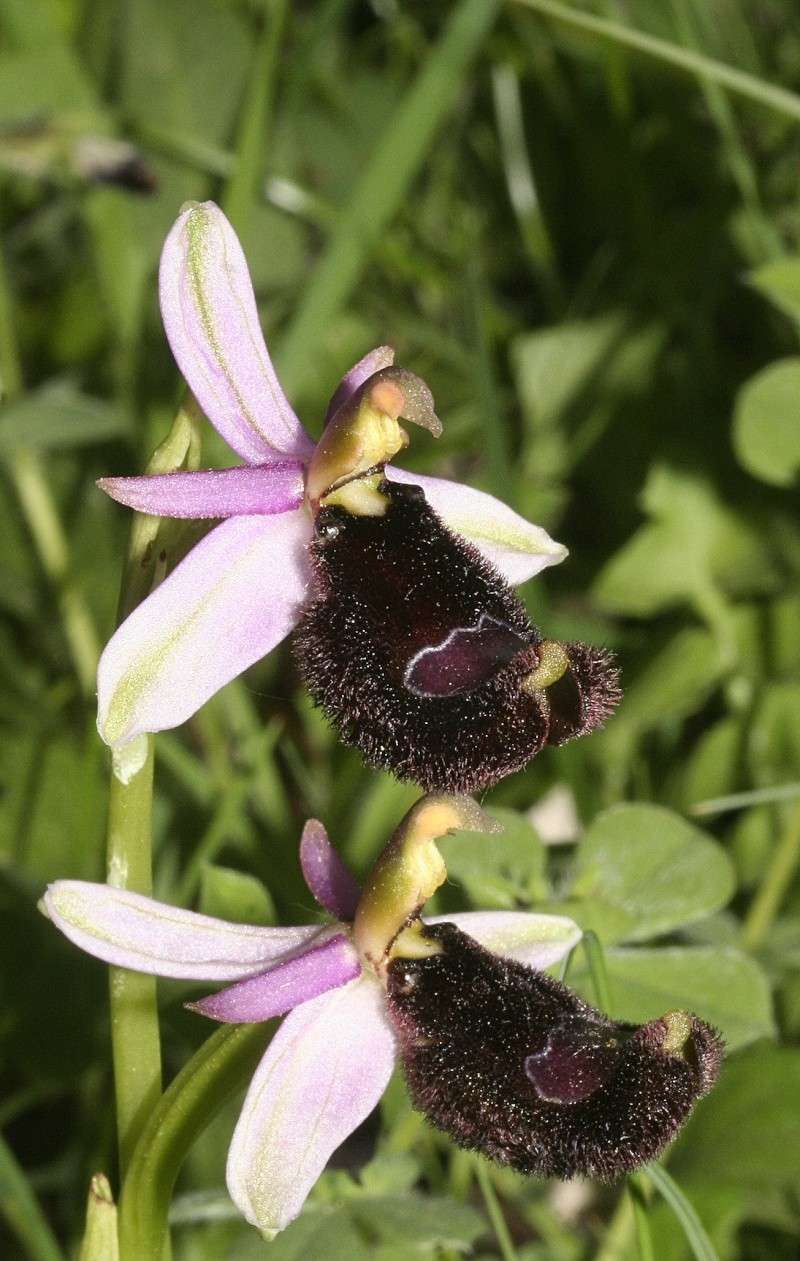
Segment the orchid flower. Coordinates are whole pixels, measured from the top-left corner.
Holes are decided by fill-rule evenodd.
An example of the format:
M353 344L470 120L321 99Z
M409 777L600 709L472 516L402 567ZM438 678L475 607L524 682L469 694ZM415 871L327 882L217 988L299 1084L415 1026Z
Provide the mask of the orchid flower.
M229 923L105 885L65 880L50 885L42 907L56 926L81 949L110 964L160 976L232 984L188 1006L215 1021L257 1023L289 1012L271 1041L250 1084L230 1149L226 1171L230 1194L245 1218L270 1238L295 1218L332 1153L377 1105L395 1066L397 1047L387 1008L385 984L365 948L357 946L360 890L330 844L323 825L310 820L300 842L300 865L313 898L338 922L328 926L264 927ZM566 917L518 912L469 912L446 917L472 940L507 961L541 970L561 961L581 938L579 927ZM374 942L377 923L373 917L363 941Z
M100 480L99 485L114 499L140 512L163 517L221 519L119 628L104 651L98 671L98 727L102 738L118 752L147 733L172 727L186 720L216 691L271 650L295 627L314 589L308 547L314 530L307 473L337 419L367 382L386 373L406 382L421 387L407 417L433 424L429 393L415 377L392 368L394 353L387 345L372 350L347 373L332 397L323 442L315 447L282 391L263 339L245 257L232 227L217 206L208 202L186 206L167 237L160 265L160 300L165 330L176 361L200 407L243 464L230 468ZM409 474L387 465L384 473L391 481L417 485L448 528L469 541L510 583L520 583L565 558L566 549L497 499L454 481Z

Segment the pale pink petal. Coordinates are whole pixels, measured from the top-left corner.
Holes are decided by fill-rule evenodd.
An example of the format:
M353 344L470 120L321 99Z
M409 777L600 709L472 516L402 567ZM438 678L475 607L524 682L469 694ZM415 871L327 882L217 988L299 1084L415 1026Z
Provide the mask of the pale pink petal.
M366 976L309 1002L292 1012L276 1033L252 1081L229 1150L227 1177L229 1192L243 1215L269 1238L297 1216L309 1192L333 1152L375 1107L391 1076L395 1057L394 1037L384 1012L383 990L373 978Z
M582 935L581 929L569 917L524 912L502 911L475 911L435 917L425 921L432 923L451 922L491 952L542 970L562 961L579 942Z
M300 863L307 886L320 906L340 920L352 920L361 894L359 886L330 842L324 824L312 819L305 824L300 843Z
M161 308L165 331L178 366L204 412L230 446L249 463L263 463L278 454L305 460L314 447L286 398L275 373L263 338L247 263L236 234L220 209L212 202L189 204L181 213L166 240L162 253L159 279Z
M217 993L186 1006L210 1018L227 1023L257 1023L282 1014L359 976L362 969L357 953L347 937L340 933L300 955L279 963L261 974L241 980Z
M303 467L298 461L285 461L267 465L251 465L220 470L208 470L128 477L112 477L99 479L96 485L113 499L139 512L161 517L178 518L225 518L237 515L273 514L292 510L302 504L304 493Z
M331 929L315 925L292 927L265 927L231 923L164 904L148 897L107 885L80 881L62 880L50 885L40 905L52 921L75 945L110 964L160 976L211 981L232 981L262 973L270 965L292 959L330 936Z
M340 383L330 400L325 419L326 425L342 404L346 402L367 379L383 368L390 366L394 363L395 352L392 347L383 345L376 348L369 352L349 370Z
M423 490L428 502L452 531L463 536L512 584L522 583L548 567L562 562L568 553L565 547L551 539L544 529L529 522L503 502L486 493L457 482L412 473L394 466L386 466L386 476L391 480L408 484L418 484Z
M113 747L125 745L141 734L175 726L187 719L216 691L264 655L292 630L308 595L311 576L306 548L313 528L305 508L272 516L245 516L232 518L215 527L117 630L102 655L98 671L98 728L103 739Z

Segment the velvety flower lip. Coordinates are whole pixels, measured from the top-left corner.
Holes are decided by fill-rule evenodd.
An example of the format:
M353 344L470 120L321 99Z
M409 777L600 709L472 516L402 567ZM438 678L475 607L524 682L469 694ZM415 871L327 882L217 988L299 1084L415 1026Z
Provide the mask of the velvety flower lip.
M441 947L437 953L393 960L388 967L387 1000L406 1080L415 1106L458 1143L529 1175L613 1179L658 1155L687 1119L695 1103L715 1084L723 1057L723 1042L715 1030L691 1013L674 1010L641 1026L612 1021L553 978L487 949L452 922L426 926L422 936Z
M286 1226L297 1214L332 1153L377 1105L396 1063L395 1033L387 1016L385 988L360 958L351 941L349 922L281 928L231 924L105 885L64 880L49 886L41 908L68 939L104 962L165 977L226 982L226 988L189 1006L215 1020L251 1023L289 1011L267 1049L249 1087L230 1148L226 1175L230 1194L243 1215L268 1238ZM502 957L536 968L545 968L563 959L581 938L580 929L566 917L516 912L472 912L447 917L475 942ZM301 845L301 865L312 893L323 907L352 917L357 886L331 846L323 825L312 820L305 828Z
M304 502L304 478L315 447L282 391L261 332L254 293L242 248L229 222L213 202L186 205L168 235L161 258L159 285L164 327L177 364L204 413L244 464L234 468L102 479L99 484L111 497L141 512L167 517L221 520L117 630L102 655L98 673L98 730L116 752L124 749L143 734L173 727L189 717L217 690L275 647L296 626L313 584L308 548L312 535L311 514ZM447 526L469 540L512 583L522 582L566 557L566 549L494 497L445 479L415 476L387 466L388 478L418 483ZM327 417L330 421L368 380L393 365L394 351L382 345L367 353L346 375L334 393Z

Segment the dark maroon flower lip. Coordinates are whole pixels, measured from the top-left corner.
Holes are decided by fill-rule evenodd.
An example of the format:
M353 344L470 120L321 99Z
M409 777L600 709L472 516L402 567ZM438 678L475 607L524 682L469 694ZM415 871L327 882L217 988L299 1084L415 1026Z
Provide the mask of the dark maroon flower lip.
M691 1013L672 1012L641 1026L612 1021L548 975L489 953L450 923L426 927L425 934L439 942L441 952L424 959L396 959L388 969L388 1007L414 1105L458 1143L527 1174L564 1177L582 1175L612 1180L658 1155L682 1127L698 1099L715 1084L721 1065L724 1045L715 1030Z
M449 532L416 486L384 481L379 487L389 506L381 516L360 516L339 506L320 509L311 554L319 593L307 608L295 636L295 655L308 688L346 743L357 746L368 763L419 784L428 791L470 793L486 788L525 766L547 744L559 744L592 731L610 715L620 698L618 673L609 652L578 643L559 646L563 673L545 687L529 686L537 672L543 640L515 593L471 545Z

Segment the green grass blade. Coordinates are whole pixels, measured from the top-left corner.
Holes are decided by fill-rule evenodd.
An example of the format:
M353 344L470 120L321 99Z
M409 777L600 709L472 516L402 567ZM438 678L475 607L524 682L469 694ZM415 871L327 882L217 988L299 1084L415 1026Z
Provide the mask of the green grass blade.
M243 105L237 138L235 163L222 200L222 208L239 232L245 232L250 209L255 199L262 178L265 158L270 136L278 57L284 30L287 10L287 0L272 0L272 4L264 5L263 27L254 51L252 67Z
M300 388L306 365L332 320L351 294L384 229L397 212L423 160L436 131L449 110L468 65L477 52L499 9L499 0L462 0L371 156L347 206L343 210L295 316L280 345L277 361L281 382L291 398Z
M631 28L622 23L601 18L575 9L556 0L514 0L519 4L540 13L545 17L591 34L600 39L616 43L657 59L666 64L727 88L740 95L795 120L800 119L800 96L786 89L766 82L748 73L697 52L676 45L668 41Z
M669 1205L681 1225L688 1244L696 1261L718 1261L718 1256L694 1208L678 1185L661 1165L654 1163L646 1166L644 1171Z
M10 1227L22 1243L31 1261L63 1261L63 1255L24 1173L4 1139L0 1136L0 1208Z

